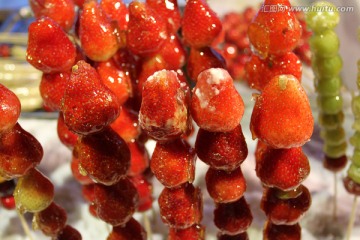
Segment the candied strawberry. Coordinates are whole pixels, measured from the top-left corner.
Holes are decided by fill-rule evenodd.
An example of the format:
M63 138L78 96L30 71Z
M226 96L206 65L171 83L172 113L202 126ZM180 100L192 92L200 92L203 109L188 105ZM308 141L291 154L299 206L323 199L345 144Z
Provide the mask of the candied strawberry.
M211 167L215 169L231 171L239 167L240 165L245 159L247 157L248 151L244 136L242 130L241 125L239 125L232 130L228 132L210 132L203 129L199 129L196 140L195 145L196 151L200 159Z
M106 14L95 0L90 0L83 3L83 8L80 13L79 20L79 36L82 48L87 57L94 61L105 61L112 57L117 51L119 47L118 40L116 34L116 29L109 19Z
M109 60L101 62L97 64L96 69L101 79L102 83L110 89L116 96L119 101L119 105L123 105L132 94L132 88L130 76L127 73L125 69L125 71L116 65L113 59L109 59Z
M191 79L196 82L200 73L205 70L212 68L225 68L226 64L224 59L221 54L220 55L217 51L210 47L204 47L199 49L195 48L191 48L186 67L187 71L188 74Z
M139 117L139 122L142 129L151 137L159 141L174 139L182 135L187 132L190 126L191 120L188 108L188 102L189 92L184 91L184 86L179 80L175 71L162 70L157 72L150 76L144 84L143 91L143 97Z
M145 230L143 228L140 223L133 218L132 218L127 222L126 222L124 226L114 226L111 232L107 238L107 240L146 240L147 238L147 234Z
M118 116L121 108L118 100L114 93L101 83L100 78L96 70L84 61L79 61L74 67L69 81L67 83L62 103L61 110L63 112L64 120L69 129L80 134L88 134L100 131L106 126L115 120Z
M264 191L263 197L261 201L261 208L265 213L269 221L275 224L280 225L289 225L296 224L307 210L308 210L311 204L311 198L309 190L304 186L300 185L298 190L301 194L293 198L281 198L278 193L280 190L273 188L266 188Z
M198 77L198 80L195 87L192 91L193 93L191 101L191 112L192 116L199 127L212 132L227 132L232 130L239 125L239 124L244 112L244 104L242 99L233 84L233 80L229 74L225 69L217 68L212 68L202 72Z
M262 94L257 97L251 118L250 128L254 139L258 138L265 143L275 148L288 148L301 146L309 140L312 134L314 122L309 101L305 92L298 80L293 75L279 75L270 80L263 90Z
M47 208L39 212L34 214L33 221L33 226L34 226L42 231L45 235L50 236L55 236L65 227L67 219L67 214L65 210L54 202L52 202Z
M60 108L61 103L65 90L67 82L70 78L70 71L67 72L49 73L48 74L44 73L41 80L39 88L40 90L41 98L42 96L44 106L52 111L58 111Z
M256 90L262 91L269 81L273 78L278 75L292 75L300 81L301 81L302 71L302 65L300 59L292 52L288 52L283 55L279 56L271 56L265 59L261 59L261 58L254 54L251 57L245 66L246 71L245 78L251 88L258 89Z
M206 183L206 187L210 196L215 202L220 203L227 203L236 201L240 199L243 195L246 189L246 182L240 167L230 172L221 170L216 170L210 167L207 172L205 177Z
M150 7L154 9L162 18L163 20L167 21L167 27L169 32L173 33L177 33L180 27L181 23L181 18L180 9L179 11L177 0L165 0L167 1L159 0L146 0L146 4Z
M215 225L219 228L221 232L226 234L233 235L239 234L246 231L249 226L250 226L253 219L249 206L246 201L244 197L243 197L238 200L234 202L230 203L220 203L216 204L216 207L214 211L214 221Z
M266 152L268 148L272 148L270 147L266 144L260 140L258 140L255 151L255 160L258 161L261 159L262 159L262 155Z
M180 187L176 188L164 188L159 197L158 201L160 209L161 218L163 222L173 228L181 228L179 229L187 228L195 224L199 224L202 218L202 197L200 189L195 187L191 184L186 183Z
M21 112L21 105L20 101L16 95L2 84L0 84L0 117L1 115L0 124L0 135L5 131L9 130L14 127L17 122Z
M157 52L161 49L164 44L167 37L167 25L158 14L158 13L146 4L138 1L134 1L129 4L129 18L128 29L126 37L126 41L128 49L133 53L137 55L144 56L148 56Z
M185 62L186 53L184 48L178 36L174 34L171 34L166 41L164 45L158 53L166 62L166 69L171 70L175 70L180 69L184 66Z
M298 223L294 225L276 225L272 223L269 221L267 221L263 232L264 238L262 239L267 240L297 240L301 239L301 228L299 224Z
M301 36L301 26L294 13L290 8L290 4L288 0L265 0L257 14L249 26L248 31L248 36L251 43L254 48L259 55L265 58L269 55L281 55L291 51L296 47ZM269 8L277 7L277 11L270 11Z
M276 187L284 191L293 189L300 185L303 180L307 177L310 171L310 167L308 159L299 146L295 148L283 149L279 149L267 148L260 158L256 163L256 174L260 179L263 185L270 187Z
M131 159L130 168L128 172L129 177L130 176L136 176L142 174L149 166L149 155L146 148L145 148L144 144L137 141L132 141L134 142L129 142L127 143L130 151Z
M205 0L188 0L185 5L183 17L182 22L182 32L184 39L190 46L198 48L202 47L209 46L221 31L222 25L220 20L217 15L209 6Z
M27 50L26 53L26 60L36 68L45 73L69 71L75 62L76 52L75 45L70 40L62 28L55 22L49 18L44 18L37 20L30 24L28 32L29 33Z
M84 199L90 203L94 203L95 199L95 195L94 191L95 187L96 184L94 182L93 184L83 185L81 185L81 191L83 192L81 192Z
M167 240L205 240L205 227L201 225L197 224L194 225L188 228L183 229L175 228L170 228L169 230L169 234Z
M152 194L152 186L150 182L143 176L141 175L137 175L139 176L132 177L129 179L134 185L137 190L139 197L139 201L137 211L140 212L146 211L152 208L153 199Z
M80 184L85 185L86 185L94 183L94 181L87 175L82 171L85 171L81 168L79 159L73 155L72 158L70 165L71 167L71 171L73 175L73 176Z
M66 225L59 234L55 237L54 236L54 240L82 240L82 237L79 231L78 231L74 228L69 225Z
M74 156L79 159L79 164L84 173L86 174L95 181L107 185L111 185L119 181L120 179L125 177L130 166L130 151L125 141L110 128L103 129L103 131L89 135L80 137L74 149Z
M129 18L129 13L126 4L121 0L100 0L100 5L103 10L108 16L112 21L116 21L118 26L119 30L126 30Z
M60 25L65 31L69 31L72 27L75 21L76 14L75 10L75 6L73 0L29 0L29 4L35 16L35 18L39 19L43 17L49 17Z
M0 174L1 178L10 179L20 177L25 175L30 170L39 164L43 156L43 150L41 145L36 138L26 131L17 123L14 127L0 135Z
M124 224L130 220L135 211L137 207L138 201L138 194L136 189L129 179L124 178L117 183L111 186L107 186L99 184L95 184L94 189L96 209L97 216L104 221L114 226L118 226Z
M57 123L57 130L58 136L62 144L71 149L73 149L73 148L77 141L78 137L78 135L69 130L64 121L63 113L59 111L59 115Z
M138 114L131 110L126 108L127 107L122 107L120 114L115 120L115 121L110 124L111 128L118 134L127 142L129 142L135 139L137 139L141 132L140 125L139 127L138 120Z
M218 240L249 240L249 238L247 232L244 232L239 234L233 235L229 235L221 233L218 234L217 237Z
M193 182L195 175L195 166L196 154L194 150L185 140L179 139L174 139L176 140L165 142L157 142L157 143L150 162L150 166L152 171L158 180L165 186L170 188L179 186L184 183L189 182Z

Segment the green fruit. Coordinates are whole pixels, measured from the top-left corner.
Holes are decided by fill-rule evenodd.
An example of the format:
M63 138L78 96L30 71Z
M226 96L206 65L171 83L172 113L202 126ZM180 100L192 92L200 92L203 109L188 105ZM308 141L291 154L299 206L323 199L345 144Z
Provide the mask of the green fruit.
M342 125L342 124L344 120L344 115L342 111L338 112L340 113L335 114L331 114L319 113L318 119L320 126L321 126L325 129L332 129L337 128Z
M338 55L339 48L340 42L339 44L339 39L337 35L334 31L330 30L327 30L320 34L316 34L311 37L309 41L311 49L315 57L326 58L334 57Z
M347 172L348 176L355 182L359 184L360 184L360 168L356 166L353 164L351 164Z
M360 149L360 132L358 132L356 131L354 135L350 138L350 144L354 146L355 148Z
M346 151L347 147L347 143L345 142L341 143L343 144L337 145L329 145L325 144L323 149L326 156L330 157L331 158L338 158L344 155Z
M322 78L316 79L315 84L316 91L322 96L336 96L340 94L340 90L342 83L340 77L333 77L331 78Z
M347 140L346 139L346 138L344 129L341 127L336 128L331 130L322 130L320 134L321 137L325 140L326 144L331 145L340 145Z
M343 101L342 97L340 95L338 96L328 96L330 97L324 96L318 96L317 99L317 103L321 111L322 112L328 114L336 114L341 111L342 111Z
M356 118L360 118L360 96L356 96L352 98L351 107L352 107L352 111L355 117Z
M315 75L319 78L332 78L338 76L343 66L343 62L341 57L339 54L333 57L327 58L325 58L313 57L312 66Z
M360 167L360 149L355 149L353 153L353 155L351 159L352 163L353 164L357 166L358 167Z
M317 2L312 5L310 10L306 14L306 20L307 26L315 32L321 32L327 29L334 29L338 24L340 20L340 16L338 10L337 12L336 6L328 2L322 1L318 2Z

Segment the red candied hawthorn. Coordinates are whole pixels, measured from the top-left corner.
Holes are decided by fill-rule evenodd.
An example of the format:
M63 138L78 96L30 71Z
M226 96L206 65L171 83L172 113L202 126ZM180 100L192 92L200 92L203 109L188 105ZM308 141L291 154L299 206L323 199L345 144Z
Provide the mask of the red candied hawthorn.
M33 227L36 228L40 229L45 235L50 236L55 236L65 227L67 219L67 215L65 210L54 202L52 202L47 208L41 211L34 214L33 221Z
M236 201L240 199L243 195L246 189L246 182L240 167L230 172L221 170L217 170L210 168L208 170L205 177L207 190L208 190L209 194L214 201L218 203L227 203Z
M314 125L314 121L309 101L306 94L299 81L293 75L279 75L270 80L264 89L261 95L257 96L256 101L251 118L250 126L253 138L257 138L267 144L274 148L285 148L298 147L304 145L310 138L312 134Z
M69 82L71 71L66 71L68 72L63 72L44 74L42 76L39 88L43 103L46 108L52 111L56 111L60 110L60 109L62 98L64 94L67 83L68 80Z
M279 190L275 188L266 188L264 191L263 197L261 201L261 208L267 216L268 220L275 224L280 225L282 224L287 225L291 225L295 224L300 220L303 215L309 208L311 204L311 198L309 190L305 186L301 185L298 190L300 192L299 196L286 198L286 197L279 196Z
M216 204L216 207L214 211L214 221L215 225L219 228L221 233L224 233L230 235L234 235L242 233L246 231L251 224L253 218L249 207L244 197L234 202L230 203L220 203Z
M84 172L80 172L83 171L80 165L80 162L78 158L74 156L72 156L72 159L70 165L72 174L73 174L74 179L75 179L80 183L83 185L86 185L94 183L94 182L87 174L86 176Z
M242 162L247 158L248 151L244 135L240 124L229 132L213 132L207 131L203 129L199 129L196 140L195 144L195 148L199 159L206 163L212 168L222 170L231 171L239 167Z
M0 202L3 207L8 210L14 210L16 207L15 199L14 199L13 195L8 195L10 196L4 196L0 198Z
M65 31L69 31L72 27L74 23L76 15L75 6L73 0L29 0L29 4L33 13L37 19L44 17L49 17L60 25Z
M133 218L132 217L129 221L124 224L124 226L114 226L111 232L107 238L107 240L146 240L147 238L147 234L145 230L143 228L140 223Z
M181 18L180 9L179 11L177 0L165 0L167 1L159 0L146 0L146 4L150 7L154 9L163 19L163 20L167 22L168 30L169 32L173 33L177 33L180 27L181 23Z
M5 131L9 130L13 127L14 127L17 122L20 115L21 109L21 104L18 98L14 93L4 86L5 85L0 84L0 114L1 118L0 123L0 134Z
M182 186L177 188L164 188L159 197L158 201L160 209L160 213L163 222L173 228L182 229L187 228L195 224L199 224L202 218L202 198L201 192L199 188L195 188L192 184L187 183Z
M73 149L73 148L77 141L78 137L78 135L69 130L64 121L63 113L61 112L59 112L59 116L57 122L57 130L58 136L62 144L71 149Z
M186 133L191 125L191 121L190 114L188 110L188 102L189 92L184 89L184 84L180 82L175 71L162 70L155 73L147 79L143 86L143 97L139 117L139 122L142 129L151 137L159 141L164 141L177 138Z
M146 148L144 144L139 142L140 141L132 141L127 143L130 151L131 160L130 163L130 167L128 173L129 176L136 176L142 174L149 166L149 155Z
M209 46L221 32L222 28L221 20L217 16L215 12L210 8L205 0L188 0L185 6L184 12L182 20L182 34L185 41L192 47L198 48L202 47Z
M110 90L100 81L100 77L94 68L83 60L80 60L73 68L70 79L67 83L64 96L62 101L61 110L63 113L65 123L71 131L84 135L100 131L115 120L119 115L121 107L117 98L114 93Z
M244 112L244 104L242 99L233 84L233 80L229 74L225 69L217 68L213 68L206 70L199 74L196 85L192 91L191 108L191 113L194 120L200 128L213 132L227 132L232 130L239 125L239 124Z
M49 18L43 18L38 20L37 20L30 24L28 32L29 33L27 50L26 53L26 60L34 67L45 73L69 71L75 62L76 54L76 49L74 44L70 40L62 28L55 22Z
M94 203L96 207L96 212L98 217L104 221L114 226L119 226L124 224L129 221L136 210L137 209L139 197L137 191L132 182L128 179L124 178L117 183L111 186L107 186L99 184L95 184L94 189L94 197L95 195Z
M117 27L121 30L126 30L129 19L129 12L125 3L121 0L100 0L100 5L103 10L112 21L116 21L117 23Z
M164 44L167 37L167 27L166 22L164 22L157 12L145 3L136 1L134 1L129 4L129 17L128 30L126 36L126 41L128 49L134 54L145 57L155 53L159 51Z
M130 180L134 185L137 190L139 197L139 201L137 211L139 212L143 212L148 210L152 208L153 199L152 194L152 187L151 183L147 180L145 176L141 175L131 177Z
M118 40L116 34L116 29L114 24L112 24L110 20L106 14L95 0L84 1L83 7L79 15L79 37L81 44L82 49L87 57L94 61L105 61L112 57L116 53L119 48Z
M200 225L196 224L188 228L183 229L175 228L170 228L169 230L169 234L167 240L205 240L205 227L204 227Z
M74 148L74 156L79 159L79 164L83 172L95 181L107 185L112 185L124 178L126 175L130 166L130 151L125 141L110 128L108 128L100 132L86 136L81 136Z
M229 235L221 233L218 234L217 237L218 240L249 240L249 238L247 232L244 232L239 234L233 235Z
M69 225L66 225L58 235L53 238L55 240L82 240L82 237L80 233L74 228Z
M193 182L195 175L195 164L196 154L194 149L185 141L181 139L177 139L173 141L163 142L157 142L157 143L150 162L150 166L152 171L158 180L166 187L175 187L179 186L184 183L189 182Z
M259 178L263 184L268 187L275 187L280 189L284 191L290 190L300 185L303 180L307 177L310 171L310 167L308 159L303 152L301 147L296 147L298 148L280 149L267 148L262 155L260 159L257 159L256 166L256 173Z
M139 127L138 120L138 114L134 111L126 107L122 107L121 110L120 114L115 120L115 121L110 124L111 128L118 134L127 142L134 141L132 140L137 139L141 132L140 125Z
M265 225L265 227L263 232L264 238L262 239L267 240L297 240L301 239L301 228L299 224L298 223L293 225L276 225L268 221Z
M290 9L290 4L288 0L265 0L260 9L260 10L248 27L248 37L257 54L264 58L270 55L281 55L291 51L296 47L301 36L302 31L301 26L294 13ZM276 11L271 11L268 9L276 7Z
M43 156L43 150L41 145L36 138L26 131L17 123L12 129L1 134L0 135L0 175L2 178L9 179L20 177L25 175L30 170L39 164Z

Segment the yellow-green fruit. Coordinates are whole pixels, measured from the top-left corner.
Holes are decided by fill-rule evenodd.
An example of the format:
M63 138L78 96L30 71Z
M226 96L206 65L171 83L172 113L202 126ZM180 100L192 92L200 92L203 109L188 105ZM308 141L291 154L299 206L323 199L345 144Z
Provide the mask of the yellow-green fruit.
M347 172L349 177L355 182L359 184L360 184L360 168L356 166L353 164L351 164Z
M353 164L358 167L360 168L360 150L355 148L354 153L353 151L353 155L351 159L352 163Z
M325 144L323 149L326 156L327 156L331 158L338 158L344 155L346 151L347 145L346 141L339 145L331 145Z
M340 113L335 114L331 114L319 113L318 120L321 127L328 130L337 128L341 126L344 120L344 115L342 111L338 112Z
M352 144L355 148L360 149L360 132L358 132L356 131L352 137L351 136L350 140L351 146Z
M33 212L31 213L42 211L50 205L54 198L54 187L50 180L37 170L32 168L25 176L19 178L18 182L14 191L14 197L17 209L20 213L29 212Z
M321 32L327 29L334 29L338 24L340 20L340 15L338 11L337 10L336 6L331 3L324 1L319 1L315 3L311 6L311 10L306 13L306 20L307 26L311 29L316 32Z
M331 145L339 145L346 141L344 128L343 130L342 126L337 128L329 130L322 130L320 134L320 135L326 142L326 144Z

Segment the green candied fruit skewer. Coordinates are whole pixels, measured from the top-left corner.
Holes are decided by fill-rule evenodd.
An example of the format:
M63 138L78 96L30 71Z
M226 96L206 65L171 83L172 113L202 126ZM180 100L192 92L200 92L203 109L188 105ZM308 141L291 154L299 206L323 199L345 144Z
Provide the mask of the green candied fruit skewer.
M339 48L340 44L339 39L337 35L334 31L330 30L326 30L320 34L316 34L312 36L309 40L309 42L311 49L313 53L316 57L327 58L334 57L338 55Z
M320 2L316 2L311 6L316 9L309 11L308 11L306 15L306 22L308 27L312 30L317 33L323 32L325 30L330 29L334 29L338 24L340 20L340 16L338 10L337 12L336 6L328 2L324 1L318 1ZM326 8L333 11L324 11L325 9Z
M315 56L312 59L312 68L316 77L319 78L332 78L339 75L342 69L343 65L343 61L340 55L338 53L336 56L328 58L322 58Z
M346 137L344 129L341 127L336 128L331 130L323 130L320 132L320 136L325 140L327 145L334 145L332 146L340 145L344 142L346 142Z
M356 131L352 137L350 139L350 144L354 146L355 148L360 149L360 132Z
M351 105L352 111L354 115L355 118L360 118L360 96L356 96L352 98Z
M344 115L343 111L338 112L340 113L334 114L327 114L320 112L318 118L319 125L323 127L321 128L328 129L332 129L337 128L341 126L344 120Z
M355 148L353 154L352 159L351 157L352 164L353 164L358 167L360 167L360 149Z
M323 148L323 152L324 150L325 155L331 158L338 158L344 155L345 155L347 147L347 143L345 142L341 143L343 144L337 145L327 145L326 142Z
M353 164L351 164L347 172L347 175L355 182L359 184L360 184L360 168Z
M315 81L315 88L319 95L324 96L335 96L340 95L340 89L342 85L341 78L339 77L333 77L329 78L316 78Z
M330 114L336 114L341 111L342 111L343 101L343 99L341 95L337 95L339 96L329 96L331 97L325 96L318 96L317 99L317 104L323 113Z

